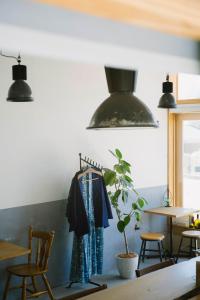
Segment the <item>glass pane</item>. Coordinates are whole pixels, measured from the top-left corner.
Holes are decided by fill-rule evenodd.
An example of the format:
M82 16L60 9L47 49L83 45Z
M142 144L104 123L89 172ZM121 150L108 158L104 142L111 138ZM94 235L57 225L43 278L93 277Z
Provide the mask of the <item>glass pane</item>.
M183 206L185 207L200 208L200 120L184 120L183 123Z

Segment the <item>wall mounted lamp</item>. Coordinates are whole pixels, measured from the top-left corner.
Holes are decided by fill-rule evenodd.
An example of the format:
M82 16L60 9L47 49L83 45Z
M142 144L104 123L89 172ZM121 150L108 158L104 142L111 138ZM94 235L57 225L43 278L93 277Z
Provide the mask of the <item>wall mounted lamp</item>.
M21 59L20 55L17 57L3 54L1 50L0 55L7 58L12 58L17 60L18 64L12 66L12 74L14 82L10 87L8 93L7 101L16 102L28 102L33 101L31 88L29 86L25 81L27 78L27 70L25 65L21 65Z
M162 90L163 94L160 99L159 101L158 108L176 108L176 102L174 97L172 93L173 93L173 82L170 82L169 79L169 74L167 74L165 83L163 81Z
M122 128L126 129L130 128L149 127L158 127L158 123L154 119L153 115L147 106L133 94L135 87L136 77L137 73L133 70L128 70L109 67L105 67L105 71L107 80L108 87L110 95L97 109L94 114L87 129L118 129Z

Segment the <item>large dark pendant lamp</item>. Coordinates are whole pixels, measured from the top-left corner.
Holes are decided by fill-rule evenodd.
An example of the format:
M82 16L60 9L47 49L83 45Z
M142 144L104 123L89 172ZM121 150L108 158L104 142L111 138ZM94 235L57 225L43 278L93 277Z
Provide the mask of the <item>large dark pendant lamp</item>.
M21 59L20 54L18 57L5 55L0 52L0 55L5 57L17 59L18 65L13 65L12 68L12 74L14 82L10 87L8 93L7 101L16 102L28 102L33 101L31 88L29 86L25 81L27 78L27 72L26 67L25 65L21 65Z
M158 127L158 123L154 119L153 115L147 106L133 94L135 87L136 75L136 71L132 70L127 70L109 67L105 67L107 82L110 95L97 109L94 114L87 129L116 129L125 128L154 127Z
M172 93L173 93L173 82L170 82L169 79L169 75L167 74L165 83L164 81L163 83L162 90L163 94L160 99L158 106L158 108L167 108L165 109L172 108L176 108L176 102L174 97Z

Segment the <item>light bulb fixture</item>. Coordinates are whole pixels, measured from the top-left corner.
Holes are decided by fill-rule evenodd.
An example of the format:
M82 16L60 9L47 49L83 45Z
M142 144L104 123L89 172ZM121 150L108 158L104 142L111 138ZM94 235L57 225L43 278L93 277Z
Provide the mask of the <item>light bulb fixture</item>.
M110 95L97 109L94 114L87 129L117 129L124 128L122 129L145 127L158 127L158 123L154 119L153 115L147 106L133 94L135 88L135 84L137 72L133 70L128 70L109 67L105 67L105 71L107 80L108 87Z
M1 50L0 55L7 58L12 58L17 60L18 64L12 66L12 73L14 82L10 87L8 93L7 101L16 102L28 102L33 101L31 88L29 86L25 81L27 78L27 70L25 65L21 65L21 59L20 55L17 57L3 54Z
M176 102L174 97L172 93L173 93L173 82L170 82L169 79L169 74L167 74L165 83L163 81L162 90L163 94L160 99L159 101L158 108L165 108L167 109L172 108L176 108Z

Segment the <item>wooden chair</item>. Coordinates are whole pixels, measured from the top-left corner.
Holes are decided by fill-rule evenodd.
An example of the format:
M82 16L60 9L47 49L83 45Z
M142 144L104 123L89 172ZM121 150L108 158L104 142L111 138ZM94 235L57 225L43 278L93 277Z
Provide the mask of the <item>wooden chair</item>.
M12 266L7 268L8 276L3 296L3 300L6 300L10 286L11 275L14 275L22 278L22 285L14 288L22 288L21 300L25 300L28 298L37 297L43 294L48 293L51 300L54 300L50 285L47 279L46 274L48 270L48 260L54 237L54 231L50 232L37 231L33 231L30 225L29 232L29 248L31 251L28 257L28 264L24 264ZM45 284L46 290L40 291L37 290L35 277L41 276ZM36 242L35 263L32 263L33 257L33 242ZM31 282L28 286L27 281L29 277L31 280ZM33 290L28 288L29 285L33 286ZM31 295L26 295L28 291Z
M169 260L153 265L142 269L138 269L134 272L136 272L136 277L140 277L151 272L153 272L163 268L168 267L175 264L175 263L174 259L169 259Z
M140 263L142 258L143 263L145 257L146 251L151 252L158 252L159 254L160 260L162 263L162 258L163 254L166 260L165 249L164 251L163 241L165 237L164 234L160 233L150 232L146 232L148 233L142 233L140 236L140 237L142 241L139 257L138 264L137 268L139 269ZM158 248L159 249L147 249L146 246L147 242L157 242Z

